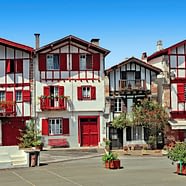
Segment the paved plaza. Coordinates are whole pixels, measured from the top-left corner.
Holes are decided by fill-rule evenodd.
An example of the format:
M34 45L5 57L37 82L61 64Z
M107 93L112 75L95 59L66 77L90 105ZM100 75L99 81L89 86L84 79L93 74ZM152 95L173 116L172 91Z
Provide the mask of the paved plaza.
M174 173L176 169L176 165L172 165L170 160L165 157L147 157L142 156L138 157L128 156L122 156L120 157L123 168L116 170L111 170L105 169L100 157L61 162L45 164L39 167L21 168L20 169L2 170L0 172L0 185L5 186L55 186L59 185L68 186L122 186L186 186L186 176L181 176Z

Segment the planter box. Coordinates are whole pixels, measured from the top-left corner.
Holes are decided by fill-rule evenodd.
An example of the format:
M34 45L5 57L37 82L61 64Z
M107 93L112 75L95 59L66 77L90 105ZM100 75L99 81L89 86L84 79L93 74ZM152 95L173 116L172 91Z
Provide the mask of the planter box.
M181 167L179 162L177 165L177 172L176 170L177 174L186 175L186 164L181 164Z
M105 164L105 168L110 169L119 169L120 167L120 160L114 160L110 161L106 161Z

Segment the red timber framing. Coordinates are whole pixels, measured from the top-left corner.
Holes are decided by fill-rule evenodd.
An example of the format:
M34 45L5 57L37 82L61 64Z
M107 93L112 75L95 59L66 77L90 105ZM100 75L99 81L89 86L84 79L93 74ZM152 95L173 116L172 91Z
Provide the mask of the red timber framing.
M22 92L23 100L19 102L21 108L22 106L22 117L25 117L24 110L24 106L23 102L30 102L30 86L32 82L32 78L30 75L30 71L33 51L34 49L28 46L17 43L4 39L0 38L0 45L4 48L4 52L3 56L4 57L0 56L0 61L2 61L5 63L3 71L5 72L4 81L3 83L0 83L0 88L2 88L2 91L5 92L6 97L6 101L11 102L13 102L13 104L7 108L6 108L5 112L0 114L2 118L6 116L7 118L7 116L10 118L16 116L16 107L17 109L16 102L16 93L18 90ZM29 70L29 74L27 74L27 78L29 76L30 81L25 83L24 71L23 67L24 67L27 66ZM10 56L9 52L11 47L12 54L10 58ZM11 78L12 82L7 80ZM25 58L25 54L26 52L27 56ZM31 103L30 106L30 110L32 110L31 107ZM16 77L19 76L19 78Z
M39 61L40 81L44 81L49 80L47 81L75 80L75 81L80 80L80 81L85 80L100 80L100 67L103 66L102 61L100 61L100 54L102 54L104 58L110 51L107 50L93 44L80 39L70 35L62 39L49 44L37 50L37 52L39 56ZM48 54L52 54L52 52L58 50L59 50L59 59L60 63L59 64L60 68L56 70L47 70L46 59L46 55ZM86 52L86 53L92 56L92 66L90 69L86 70L80 70L80 58L81 50L87 51ZM67 53L63 53L61 49L61 48L67 46L68 50L71 51L71 47L77 47L79 51L76 51L76 53L71 52ZM48 72L50 72L50 77L46 77L48 76ZM92 74L90 77L90 72L92 72ZM70 61L72 62L70 66ZM62 75L65 73L65 76ZM73 76L76 75L76 77Z
M87 136L87 139L85 139L86 143L85 147L86 146L97 146L99 144L100 140L100 116L78 116L78 144L79 142L80 146L84 146L84 143L82 138L86 136ZM82 130L82 126L83 124L87 125L89 129L87 131L83 132ZM91 128L91 124L92 124L97 127L96 128L94 127L92 131ZM92 120L95 120L93 123ZM85 121L82 121L83 120Z

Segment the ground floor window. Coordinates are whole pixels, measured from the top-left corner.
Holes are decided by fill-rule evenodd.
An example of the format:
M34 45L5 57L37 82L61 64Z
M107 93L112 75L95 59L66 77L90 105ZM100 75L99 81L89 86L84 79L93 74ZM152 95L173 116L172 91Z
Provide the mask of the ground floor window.
M62 134L62 120L60 119L49 119L49 134L52 135L57 135Z
M132 141L143 140L143 127L141 126L134 126L132 127L127 127L126 130L126 140L128 141Z

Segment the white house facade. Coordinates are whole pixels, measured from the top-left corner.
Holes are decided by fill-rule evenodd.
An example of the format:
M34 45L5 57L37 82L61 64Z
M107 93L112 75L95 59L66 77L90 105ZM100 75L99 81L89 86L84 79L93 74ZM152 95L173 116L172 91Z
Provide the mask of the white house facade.
M72 35L66 37L39 48L39 35L36 35L36 40L37 46L35 54L34 63L35 84L36 92L34 100L36 104L35 111L37 120L37 124L41 131L43 140L45 146L62 146L69 147L92 146L100 146L102 140L106 135L106 131L104 114L105 110L104 81L104 74L105 58L109 51L99 46L99 39L94 39L90 42L85 41Z
M107 121L108 125L108 133L107 135L112 142L112 148L123 148L123 146L133 144L145 144L148 137L147 135L147 131L144 127L140 126L135 126L131 127L129 126L123 129L119 129L113 128L110 124L114 118L123 112L131 113L133 104L137 102L139 99L143 99L149 96L157 98L157 85L153 83L156 79L157 74L161 71L160 69L148 64L145 60L143 61L133 57L132 57L106 70L106 74L109 80L109 95L107 98L111 104L111 108L110 115Z
M32 58L33 48L17 43L1 38L0 39L0 98L0 145L18 145L18 138L20 135L19 129L24 129L26 121L30 119L32 115L31 102L31 91L33 91L33 76L32 72L33 68Z

